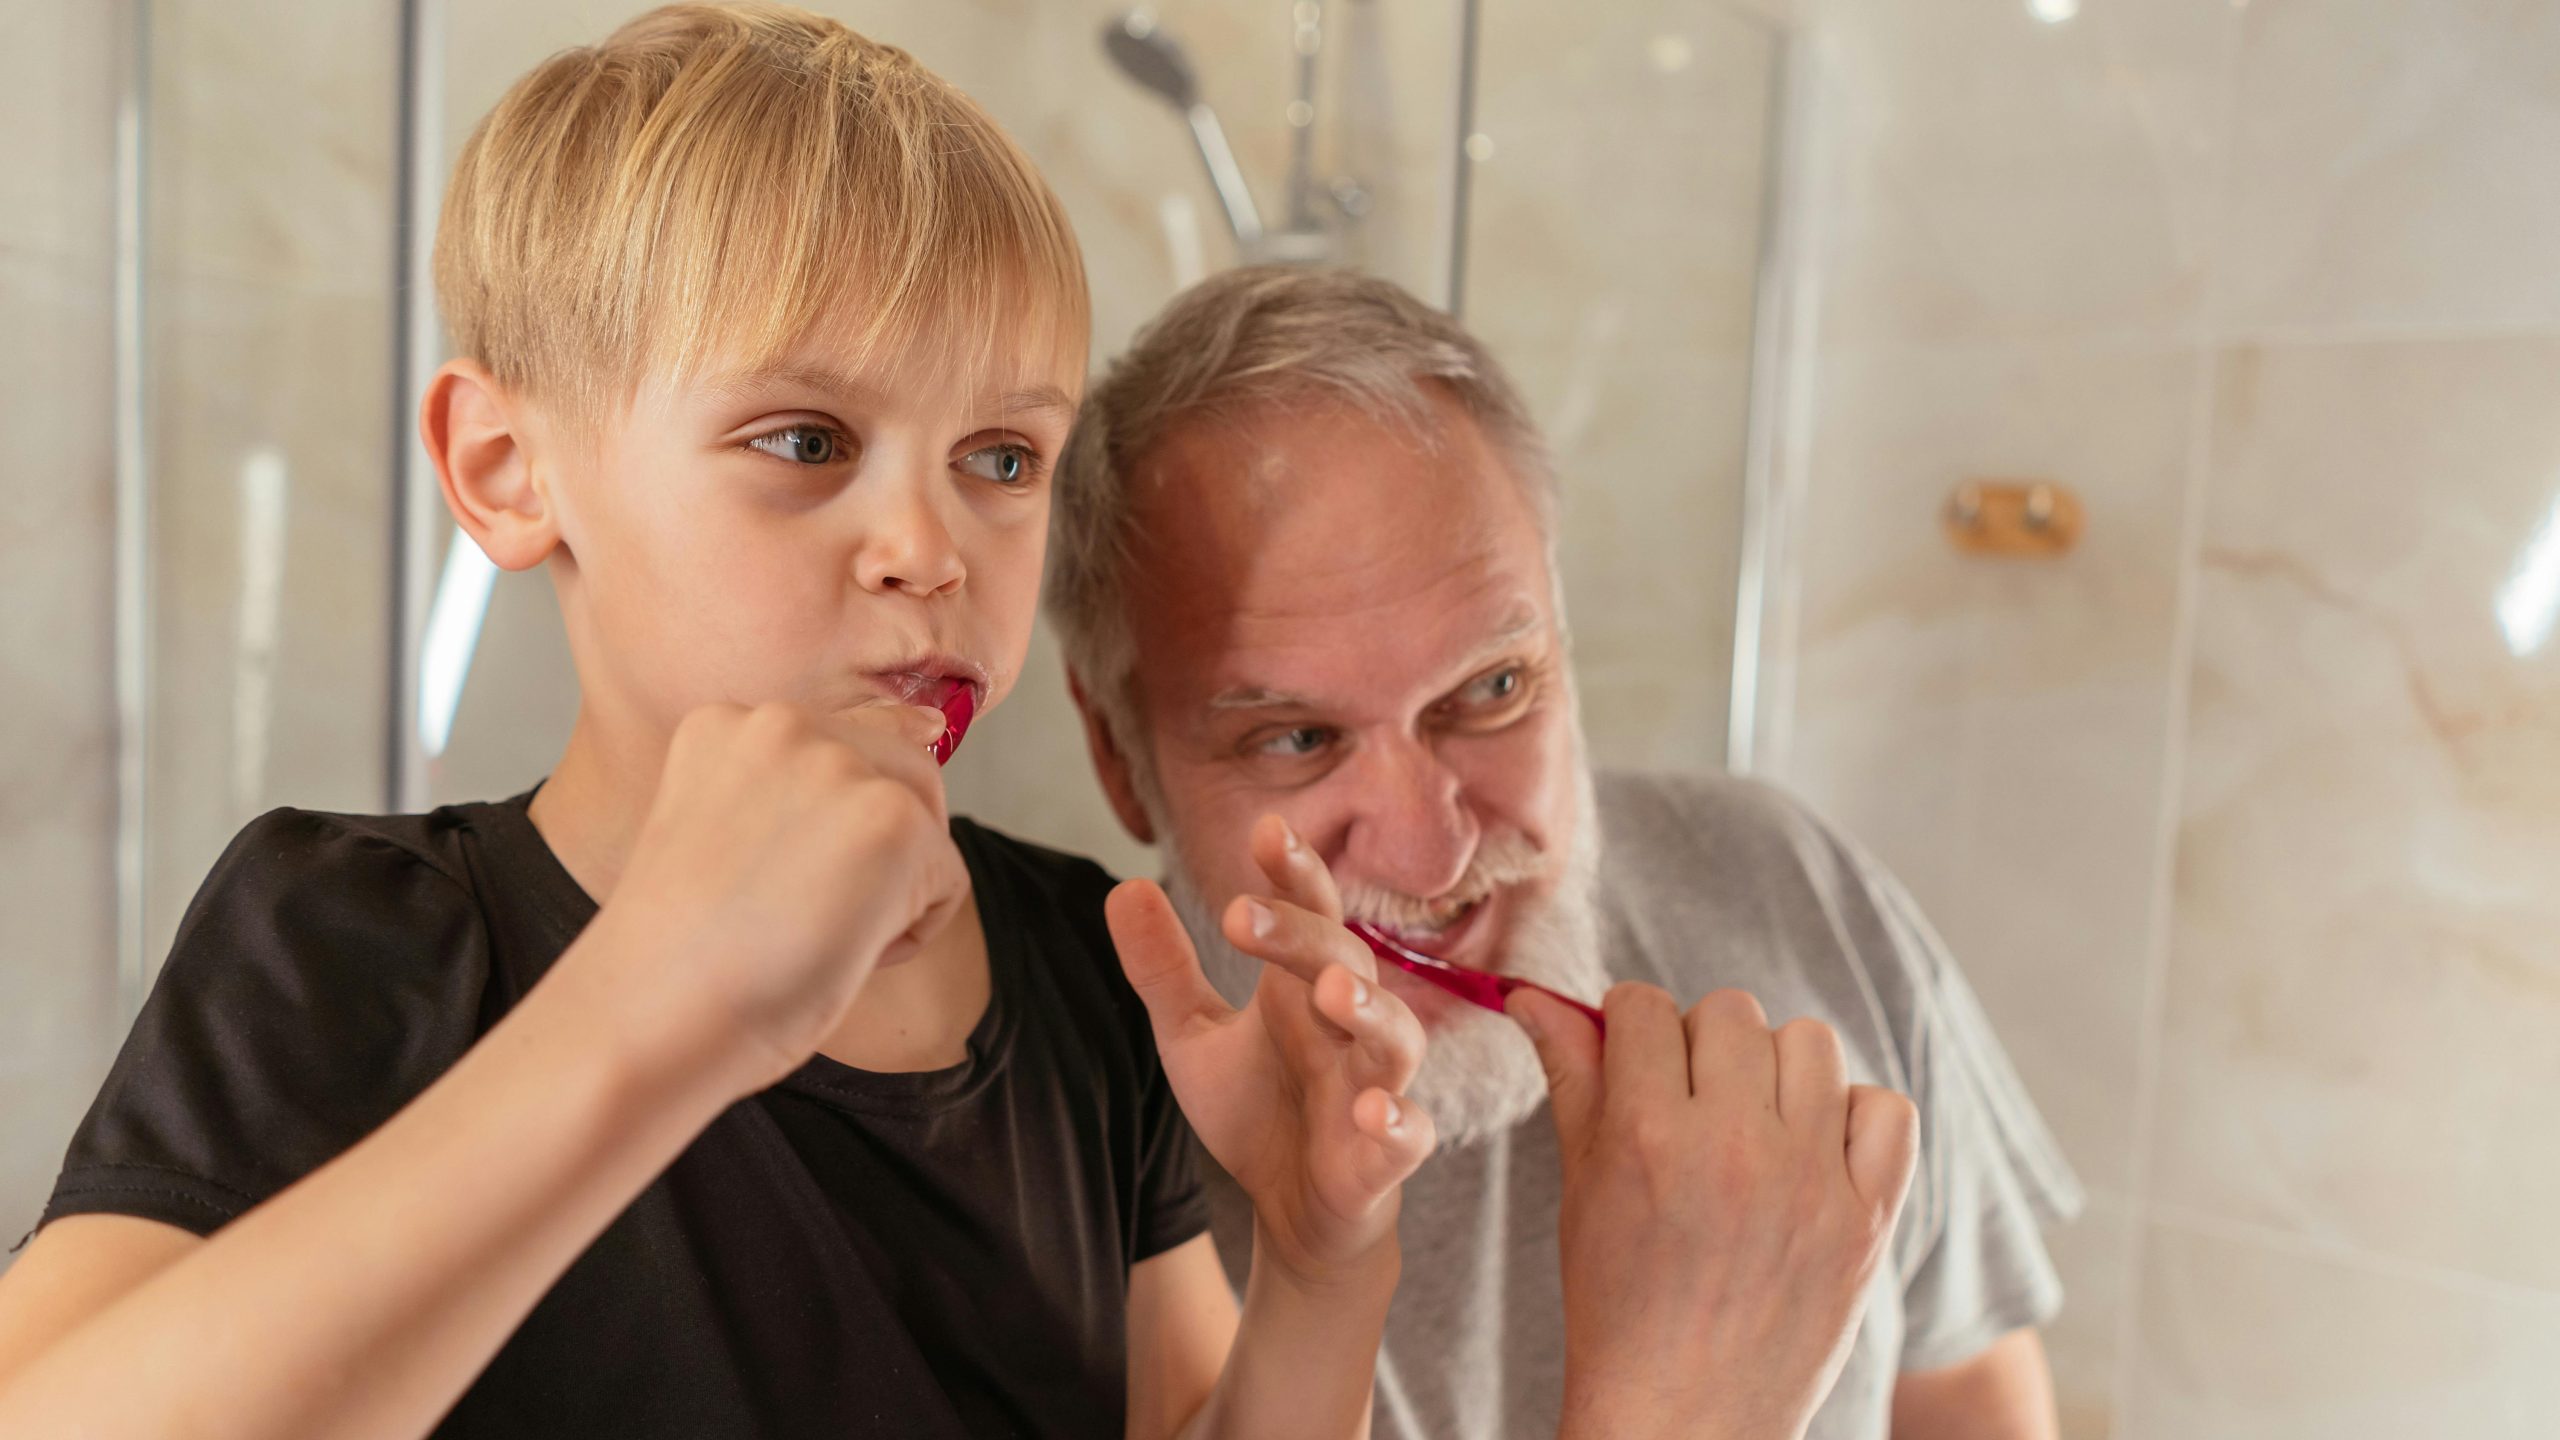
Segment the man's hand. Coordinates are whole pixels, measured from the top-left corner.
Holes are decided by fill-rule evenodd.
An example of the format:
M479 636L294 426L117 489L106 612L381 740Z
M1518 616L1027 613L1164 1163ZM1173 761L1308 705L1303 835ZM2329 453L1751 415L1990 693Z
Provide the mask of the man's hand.
M1726 1440L1790 1440L1801 1435L1845 1363L1866 1286L1884 1255L1914 1168L1917 1122L1912 1103L1893 1092L1848 1084L1839 1040L1825 1024L1800 1019L1773 1033L1757 1000L1732 989L1711 994L1684 1018L1663 990L1622 983L1606 997L1607 1045L1586 1017L1533 991L1514 994L1509 1009L1531 1034L1547 1073L1562 1156L1564 1193L1560 1220L1567 1368L1564 1436L1703 1436Z
M901 959L935 935L967 899L968 873L948 833L941 778L925 747L944 723L937 712L914 706L878 707L840 720L777 704L753 709L716 705L690 713L675 733L657 792L620 880L592 929L610 945L581 944L563 961L608 967L636 1028L684 1062L714 1063L748 1093L791 1073L841 1019L876 964Z
M1160 889L1146 880L1126 882L1110 896L1107 914L1123 967L1149 1011L1168 1079L1197 1136L1255 1204L1258 1258L1275 1261L1298 1281L1320 1286L1382 1259L1393 1264L1392 1240L1401 1184L1431 1152L1435 1133L1431 1119L1403 1096L1423 1057L1422 1028L1407 1007L1376 982L1374 960L1340 923L1340 904L1327 870L1274 816L1255 828L1251 851L1271 886L1268 897L1238 896L1223 917L1228 940L1266 964L1254 995L1242 1011L1230 1008L1207 980L1181 923Z

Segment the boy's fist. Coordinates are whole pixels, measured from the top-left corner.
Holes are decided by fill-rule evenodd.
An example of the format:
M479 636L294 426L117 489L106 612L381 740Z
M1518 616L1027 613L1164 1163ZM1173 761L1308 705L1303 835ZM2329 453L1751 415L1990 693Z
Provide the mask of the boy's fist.
M736 1067L743 1093L774 1083L803 1063L842 1018L875 965L903 960L935 935L968 898L967 870L949 834L941 778L927 747L944 727L939 711L896 705L825 718L795 707L712 705L690 713L675 732L657 792L617 886L594 928L611 939L616 989L638 1004L642 1023L681 1059Z

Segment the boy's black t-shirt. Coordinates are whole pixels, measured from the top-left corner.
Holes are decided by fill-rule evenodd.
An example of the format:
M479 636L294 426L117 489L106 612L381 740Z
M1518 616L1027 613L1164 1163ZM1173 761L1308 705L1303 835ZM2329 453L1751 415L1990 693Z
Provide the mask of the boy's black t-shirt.
M960 1066L910 1075L863 1072L818 1056L778 1086L731 1106L568 1268L435 1433L440 1436L1112 1436L1123 1433L1127 1273L1134 1264L1203 1232L1206 1218L1183 1121L1165 1082L1143 1009L1121 974L1101 914L1109 879L1099 867L954 820L987 937L992 996ZM45 1216L103 1212L143 1216L206 1235L353 1145L434 1081L538 979L594 914L594 905L552 855L519 799L390 818L271 812L236 838L189 911L163 974L71 1147Z

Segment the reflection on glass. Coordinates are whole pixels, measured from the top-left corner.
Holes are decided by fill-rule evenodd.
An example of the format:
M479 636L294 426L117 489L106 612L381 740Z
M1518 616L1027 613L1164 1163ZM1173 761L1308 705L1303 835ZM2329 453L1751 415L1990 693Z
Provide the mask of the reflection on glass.
M2554 627L2555 611L2560 611L2560 495L2555 495L2552 506L2522 552L2497 601L2497 618L2511 653L2520 658L2536 653L2548 642Z

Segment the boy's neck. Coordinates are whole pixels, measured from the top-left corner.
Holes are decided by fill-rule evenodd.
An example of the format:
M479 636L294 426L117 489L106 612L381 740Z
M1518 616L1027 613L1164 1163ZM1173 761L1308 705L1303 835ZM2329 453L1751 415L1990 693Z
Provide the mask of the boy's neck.
M827 1057L860 1069L889 1073L943 1068L966 1059L967 1040L989 1003L991 979L975 896L933 942L905 963L872 975L856 1004L819 1048ZM531 801L531 819L560 864L599 906L607 903L625 869L664 767L665 743L620 742L583 706L562 759Z
M582 707L563 756L531 801L530 812L534 824L565 869L600 907L615 891L654 795L665 758L665 745L612 744L591 712Z

